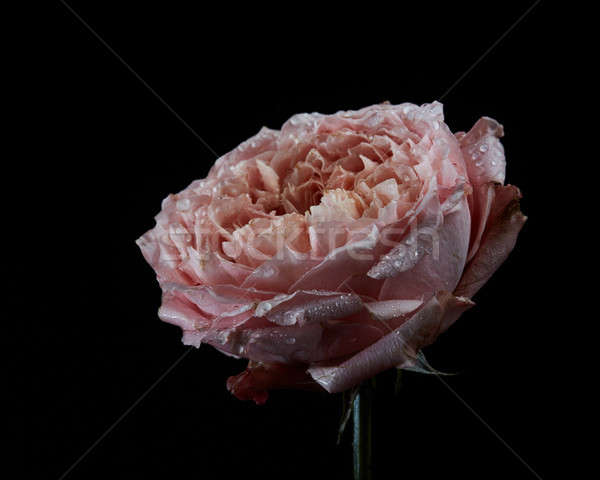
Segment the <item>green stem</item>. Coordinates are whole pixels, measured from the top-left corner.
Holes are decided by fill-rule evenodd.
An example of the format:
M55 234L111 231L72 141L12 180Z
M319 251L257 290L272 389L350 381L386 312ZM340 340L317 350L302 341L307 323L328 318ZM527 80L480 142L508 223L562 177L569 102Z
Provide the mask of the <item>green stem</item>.
M354 470L354 480L372 480L371 450L372 442L372 413L373 391L371 383L368 381L361 385L353 403L353 448Z

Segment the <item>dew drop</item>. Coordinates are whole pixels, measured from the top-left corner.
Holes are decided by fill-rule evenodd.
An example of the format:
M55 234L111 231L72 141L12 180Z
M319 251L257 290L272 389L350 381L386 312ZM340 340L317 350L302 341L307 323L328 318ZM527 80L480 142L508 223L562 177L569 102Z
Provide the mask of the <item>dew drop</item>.
M481 146L480 144L479 150L484 153L488 151L489 148L487 144L482 144Z
M270 277L274 275L275 275L276 271L274 267L271 265L266 265L263 269L262 273L264 277Z
M176 207L178 210L185 211L189 209L190 207L190 200L187 198L182 198L184 199L179 199L176 203Z
M243 355L246 353L246 349L245 345L239 345L235 347L235 349L238 355Z
M285 312L283 317L285 325L292 325L296 323L300 315L299 312L289 311Z

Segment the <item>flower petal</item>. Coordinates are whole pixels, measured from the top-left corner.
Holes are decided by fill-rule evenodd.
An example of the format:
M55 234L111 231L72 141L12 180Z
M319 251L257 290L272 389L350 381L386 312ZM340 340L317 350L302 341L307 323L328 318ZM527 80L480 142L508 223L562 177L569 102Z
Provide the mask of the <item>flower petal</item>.
M469 132L465 134L461 132L456 134L465 160L470 181L476 186L491 182L504 183L505 175L506 164L503 147L499 139L504 135L503 126L493 119L486 117L481 117L474 125Z
M309 368L308 372L316 382L331 393L344 391L389 368L407 366L413 363L417 353L421 348L432 343L440 333L447 329L466 309L470 308L474 304L468 299L454 296L446 292L440 292L431 299L418 312L396 329L365 349L348 359L337 365L329 366L316 366Z
M314 322L343 318L358 312L363 308L363 303L358 296L350 293L344 294L332 292L312 290L314 291L297 291L289 295L284 295L261 302L256 309L256 316L264 316L270 321L281 326L297 325L302 326Z
M527 219L520 210L519 205L521 194L518 188L511 185L505 186L496 185L495 190L495 196L488 221L488 226L482 240L481 245L474 257L467 265L461 280L455 291L456 295L471 297L484 285L491 276L506 259L514 247L519 232Z
M418 259L417 263L408 270L397 273L392 277L386 279L380 291L379 300L404 299L410 299L421 298L425 295L430 295L439 290L453 291L460 280L464 266L468 248L470 225L470 216L466 199L464 196L459 204L443 217L443 223L436 229L424 230L418 238L417 248L422 248L424 252ZM409 255L412 250L408 249Z
M251 361L248 365L247 369L237 375L229 377L227 381L227 389L240 400L253 400L256 404L260 405L265 403L268 397L268 391L273 389L288 388L315 390L319 390L320 386L307 374L304 367L293 366L273 363L260 363Z

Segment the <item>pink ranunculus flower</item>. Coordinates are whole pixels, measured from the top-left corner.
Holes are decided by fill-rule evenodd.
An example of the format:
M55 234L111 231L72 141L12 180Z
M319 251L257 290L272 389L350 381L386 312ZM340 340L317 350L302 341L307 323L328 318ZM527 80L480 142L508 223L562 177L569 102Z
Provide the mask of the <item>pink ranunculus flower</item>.
M182 328L184 344L199 346L204 342L231 356L249 359L248 369L227 381L228 389L239 398L265 402L269 388L323 388L330 392L341 392L386 369L414 367L419 349L431 343L474 303L470 299L508 256L526 219L519 210L520 191L514 186L504 186L505 160L501 142L502 126L491 118L481 117L469 132L453 134L444 121L440 102L419 106L382 104L326 116L318 113L293 115L279 131L265 129L216 161L207 178L195 181L180 193L165 198L154 228L137 240L143 254L155 271L164 295L159 317Z

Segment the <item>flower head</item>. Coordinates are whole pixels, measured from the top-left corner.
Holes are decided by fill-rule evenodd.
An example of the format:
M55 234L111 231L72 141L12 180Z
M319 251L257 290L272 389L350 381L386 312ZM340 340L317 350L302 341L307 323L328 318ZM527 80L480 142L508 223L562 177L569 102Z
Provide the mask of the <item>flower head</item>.
M525 218L518 209L519 191L515 186L503 186L505 167L501 125L489 118L481 118L469 132L453 134L444 121L441 104L436 102L422 106L382 104L331 115L301 114L289 118L280 131L265 129L216 161L207 178L193 182L188 188L165 199L154 228L137 240L145 257L155 270L164 295L159 317L182 328L184 343L194 345L207 343L227 354L251 360L246 372L228 380L228 387L236 396L263 402L269 388L320 386L331 392L342 391L387 368L413 365L419 350L431 342L473 304L470 299L509 254Z

